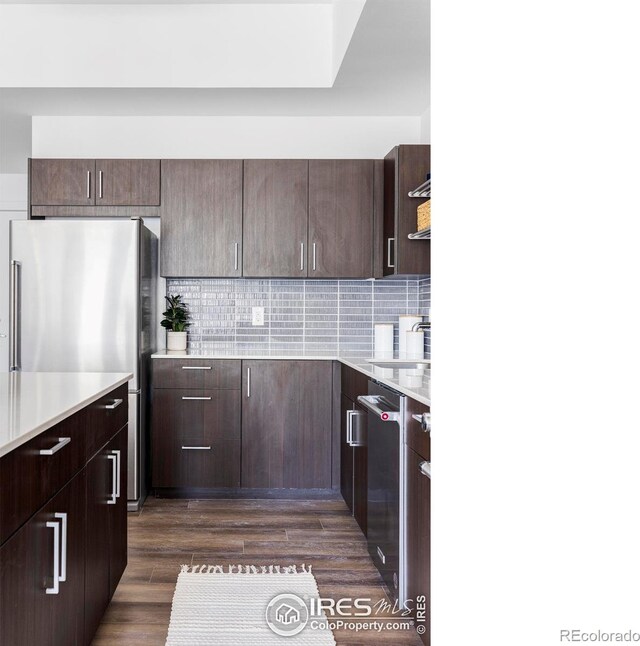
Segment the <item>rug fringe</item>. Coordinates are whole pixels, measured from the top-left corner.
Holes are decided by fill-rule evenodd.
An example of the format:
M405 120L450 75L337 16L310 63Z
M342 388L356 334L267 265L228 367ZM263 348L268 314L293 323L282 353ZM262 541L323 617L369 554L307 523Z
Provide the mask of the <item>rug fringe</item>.
M181 573L200 574L285 574L312 573L312 564L307 565L303 563L299 566L295 565L282 566L273 564L268 566L262 565L258 566L254 565L230 564L226 566L222 565L189 565L185 564L181 565Z

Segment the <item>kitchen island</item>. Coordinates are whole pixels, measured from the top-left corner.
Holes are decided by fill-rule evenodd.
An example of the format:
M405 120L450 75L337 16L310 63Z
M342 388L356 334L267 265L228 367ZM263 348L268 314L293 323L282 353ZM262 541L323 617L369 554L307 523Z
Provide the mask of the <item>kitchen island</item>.
M126 484L128 403L127 384L132 375L128 373L39 373L15 372L0 376L0 643L16 645L45 644L52 645L89 644L127 564L127 523Z

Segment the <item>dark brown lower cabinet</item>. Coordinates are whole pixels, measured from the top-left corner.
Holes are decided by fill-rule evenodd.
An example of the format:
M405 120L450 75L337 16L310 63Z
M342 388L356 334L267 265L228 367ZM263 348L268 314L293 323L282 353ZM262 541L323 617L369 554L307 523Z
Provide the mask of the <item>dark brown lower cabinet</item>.
M430 598L430 476L426 474L427 461L413 450L406 448L407 456L406 470L407 520L407 595L414 605L414 616L418 627L422 622L427 631L420 637L425 645L430 644L431 609Z
M152 449L153 471L152 481L155 488L219 488L240 486L240 390L216 390L155 388L153 398Z
M243 362L242 409L242 486L252 488L331 488L332 365L330 361L251 360Z
M86 555L87 571L92 574L85 579L85 634L89 642L96 630L123 573L127 562L127 527L126 472L128 442L127 425L90 460L86 467L87 479L86 524Z
M341 493L350 511L353 513L354 509L354 460L353 449L349 441L349 432L350 416L354 409L354 403L342 393L341 398L341 427L340 454L341 458L340 485Z
M10 539L0 549L0 644L15 646L81 646L85 643L84 620L85 552L85 500L86 470L83 469Z
M34 463L19 475L26 491L47 485L42 503L36 495L26 499L26 520L4 539L0 547L0 646L82 646L90 643L104 611L126 566L127 548L126 466L127 462L127 400L118 416L111 415L112 409L106 407L121 392L116 389L107 396L49 429L28 443L5 456L2 461L23 453ZM96 452L85 453L85 447L92 445L94 433L102 429L112 439ZM0 497L0 527L11 528L7 521L15 518L13 506ZM54 452L41 454L40 449L51 449L61 437L67 441ZM123 418L126 425L119 431L117 425Z

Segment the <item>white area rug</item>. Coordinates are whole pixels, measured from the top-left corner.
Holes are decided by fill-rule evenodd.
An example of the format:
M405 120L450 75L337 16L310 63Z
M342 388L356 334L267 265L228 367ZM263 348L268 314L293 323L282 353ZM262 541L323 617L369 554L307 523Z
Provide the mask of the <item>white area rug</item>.
M311 598L318 599L319 592L310 566L185 566L179 574L173 600L166 646L195 646L206 645L227 646L267 646L272 644L298 646L336 646L330 628L312 628L313 623L326 621L325 615L305 616L305 607L309 608ZM283 636L274 632L267 622L267 613L272 625L286 635L298 629L298 634ZM296 604L296 597L304 603ZM274 601L280 595L289 595Z

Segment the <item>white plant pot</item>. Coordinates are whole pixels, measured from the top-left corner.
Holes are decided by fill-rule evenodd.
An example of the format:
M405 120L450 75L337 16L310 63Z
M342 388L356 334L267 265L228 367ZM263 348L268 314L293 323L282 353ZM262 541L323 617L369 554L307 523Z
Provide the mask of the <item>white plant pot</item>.
M187 346L187 332L183 332L167 331L167 350L176 351L182 351L186 350Z

